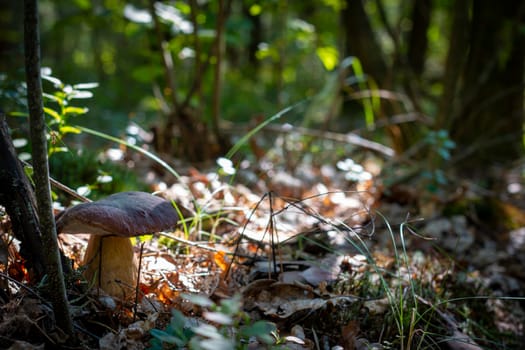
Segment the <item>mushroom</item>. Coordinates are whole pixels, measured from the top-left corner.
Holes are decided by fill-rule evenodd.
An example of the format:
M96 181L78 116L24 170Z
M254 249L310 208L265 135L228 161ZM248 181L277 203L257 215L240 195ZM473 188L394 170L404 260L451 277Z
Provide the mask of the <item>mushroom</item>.
M171 202L145 192L121 192L109 196L101 200L92 202L79 204L60 213L56 219L57 233L91 233L83 260L86 269L84 275L89 282L95 280L96 285L110 295L123 298L133 295L130 291L134 289L137 282L138 266L131 242L130 237L172 229L176 224L179 218L178 214Z

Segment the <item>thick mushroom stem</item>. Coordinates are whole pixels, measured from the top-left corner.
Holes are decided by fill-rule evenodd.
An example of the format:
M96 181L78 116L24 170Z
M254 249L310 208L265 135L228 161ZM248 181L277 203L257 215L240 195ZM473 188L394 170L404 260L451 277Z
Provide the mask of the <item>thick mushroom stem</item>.
M130 238L124 237L91 235L86 250L83 260L83 264L86 268L84 275L88 283L99 287L110 295L125 299L134 295L136 285L138 276L138 263L134 253Z

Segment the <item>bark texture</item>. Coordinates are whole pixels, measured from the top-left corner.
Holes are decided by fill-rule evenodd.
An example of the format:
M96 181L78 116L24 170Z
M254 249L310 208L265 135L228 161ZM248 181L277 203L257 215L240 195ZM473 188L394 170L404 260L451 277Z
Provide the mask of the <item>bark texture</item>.
M42 240L51 300L54 310L57 323L64 332L73 338L74 334L71 316L69 310L63 272L61 264L54 218L52 210L52 205L47 154L46 126L44 117L42 95L42 87L40 73L40 45L38 11L38 0L26 0L24 4L24 35L26 79L28 96L27 95L29 113L30 131L32 146L32 155L34 170L35 191L37 199L39 223Z
M21 241L20 255L27 261L31 276L35 280L39 280L43 277L45 270L45 265L39 226L38 217L36 213L36 202L30 185L12 143L7 123L4 114L0 112L0 184L0 204L4 206L13 226L13 231L17 239Z

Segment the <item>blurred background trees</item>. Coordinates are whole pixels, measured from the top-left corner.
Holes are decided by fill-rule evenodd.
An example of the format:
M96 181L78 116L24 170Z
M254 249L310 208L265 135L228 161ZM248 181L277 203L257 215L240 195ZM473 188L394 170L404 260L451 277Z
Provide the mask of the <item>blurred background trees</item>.
M129 122L133 122L153 132L156 151L195 162L213 158L226 153L234 140L228 130L233 125L253 123L261 116L268 116L307 98L306 108L296 108L285 120L293 124L343 132L356 131L362 136L390 146L402 157L407 154L422 161L424 170L435 177L438 170L456 171L460 174L485 176L493 165L508 166L523 158L523 95L525 48L525 4L518 0L501 1L391 0L258 1L252 0L183 1L63 0L51 1L41 0L43 65L51 68L54 76L71 83L98 82L93 99L85 101L90 113L78 119L78 123L117 135L123 135ZM6 1L2 9L0 26L5 34L1 39L2 107L8 112L19 109L16 82L21 81L22 33L16 15L21 5L16 1ZM340 65L346 57L356 57L350 65Z

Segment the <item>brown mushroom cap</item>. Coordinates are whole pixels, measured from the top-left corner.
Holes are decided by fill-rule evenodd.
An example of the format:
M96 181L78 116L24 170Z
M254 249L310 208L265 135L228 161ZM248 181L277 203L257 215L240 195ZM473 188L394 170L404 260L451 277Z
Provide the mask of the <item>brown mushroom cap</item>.
M179 218L178 214L171 202L145 192L121 192L109 196L101 200L88 203L83 203L66 210L57 216L57 233L87 233L105 236L111 235L115 236L128 237L157 232L172 229L176 224Z

